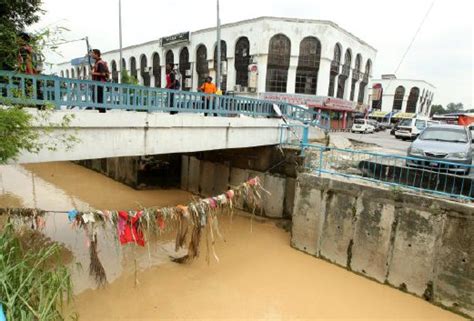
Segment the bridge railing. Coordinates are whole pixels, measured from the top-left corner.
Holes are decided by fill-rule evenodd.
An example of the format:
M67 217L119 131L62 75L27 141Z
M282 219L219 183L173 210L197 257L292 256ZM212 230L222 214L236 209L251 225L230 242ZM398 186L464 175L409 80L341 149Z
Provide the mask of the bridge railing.
M291 120L328 130L330 126L329 115L314 110L282 102L276 102L245 97L220 95L210 95L198 92L181 91L134 85L73 79L47 75L30 75L7 71L0 71L0 98L14 104L25 105L40 105L53 104L57 109L64 108L97 108L131 110L132 111L206 113L222 115L234 115L241 114L256 117L276 117L274 105L278 106L285 117Z

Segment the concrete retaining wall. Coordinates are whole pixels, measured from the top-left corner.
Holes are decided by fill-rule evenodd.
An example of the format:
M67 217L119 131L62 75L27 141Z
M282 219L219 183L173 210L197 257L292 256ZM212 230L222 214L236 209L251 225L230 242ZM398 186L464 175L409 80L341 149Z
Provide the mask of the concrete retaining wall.
M308 174L302 174L297 179L294 206L291 246L307 253L327 260L380 282L385 283L424 298L429 301L474 318L474 207L466 205L414 194L403 194L391 190L323 178Z
M287 178L281 175L265 173L257 171L232 167L225 163L218 163L205 160L200 160L194 156L183 155L181 162L181 174L182 178L181 185L183 189L204 196L213 196L222 193L232 186L236 186L241 184L252 177L258 176L261 180L264 187L271 195L263 195L262 208L256 208L256 214L274 218L288 218L290 215L290 207L294 201L294 193L288 193L287 190L294 188L295 178ZM246 209L246 204L236 203L235 207L241 209Z

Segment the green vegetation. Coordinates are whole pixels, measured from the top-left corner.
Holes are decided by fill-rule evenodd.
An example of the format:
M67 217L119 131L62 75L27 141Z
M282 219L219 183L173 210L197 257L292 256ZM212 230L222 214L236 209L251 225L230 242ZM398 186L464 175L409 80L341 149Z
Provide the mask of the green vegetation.
M438 115L451 113L462 112L464 109L464 105L461 103L449 103L445 108L441 105L432 105L431 108L431 115L429 116L433 116L434 114L438 114Z
M48 240L38 241L38 237L34 237L30 234L23 235L14 230L12 225L8 225L0 230L0 301L6 314L7 320L24 321L30 320L47 321L64 320L65 318L61 312L63 304L72 298L72 284L68 268L60 264L62 253L61 246Z
M128 74L129 73L125 70L124 69L121 73L121 83L123 84L127 84L138 85L139 83L137 78Z

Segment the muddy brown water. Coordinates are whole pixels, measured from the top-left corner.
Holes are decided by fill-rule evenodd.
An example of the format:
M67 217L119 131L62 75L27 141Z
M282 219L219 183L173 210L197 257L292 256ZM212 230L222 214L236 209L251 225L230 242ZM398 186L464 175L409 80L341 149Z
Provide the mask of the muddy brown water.
M413 296L356 275L343 269L295 250L289 246L290 235L270 222L252 222L246 217L235 215L232 219L224 215L220 221L225 240L218 241L216 247L220 262L213 260L207 265L204 241L201 257L189 265L179 265L168 260L174 244L171 237L167 236L142 248L131 246L120 247L115 240L114 231L99 233L99 255L106 270L109 283L105 288L97 289L88 274L89 259L86 238L83 232L71 229L65 214L50 214L44 232L53 239L63 243L74 253L75 261L71 266L75 292L75 310L80 314L80 320L288 320L454 320L464 319ZM0 166L0 207L11 206L37 207L49 210L89 209L132 209L138 206L167 206L189 202L194 195L178 190L136 191L99 174L71 163L48 163L22 166Z

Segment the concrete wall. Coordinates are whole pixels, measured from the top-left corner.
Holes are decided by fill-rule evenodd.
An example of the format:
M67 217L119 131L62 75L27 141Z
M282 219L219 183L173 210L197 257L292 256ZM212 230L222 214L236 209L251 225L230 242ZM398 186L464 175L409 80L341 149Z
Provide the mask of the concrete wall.
M294 200L294 193L288 193L287 190L294 188L295 178L287 178L283 175L267 173L250 169L244 169L229 166L229 163L223 163L213 162L206 160L201 160L194 156L183 155L181 163L182 167L182 177L187 177L180 182L183 189L203 196L213 196L221 193L234 186L240 185L252 177L258 176L261 180L264 187L270 194L263 194L262 207L256 209L255 214L275 218L289 218L289 209ZM237 201L234 206L239 209L249 209L248 205Z
M414 194L403 194L386 189L328 179L308 174L302 174L297 179L294 206L291 244L295 248L337 264L357 273L424 298L429 301L474 318L474 207L472 206Z

